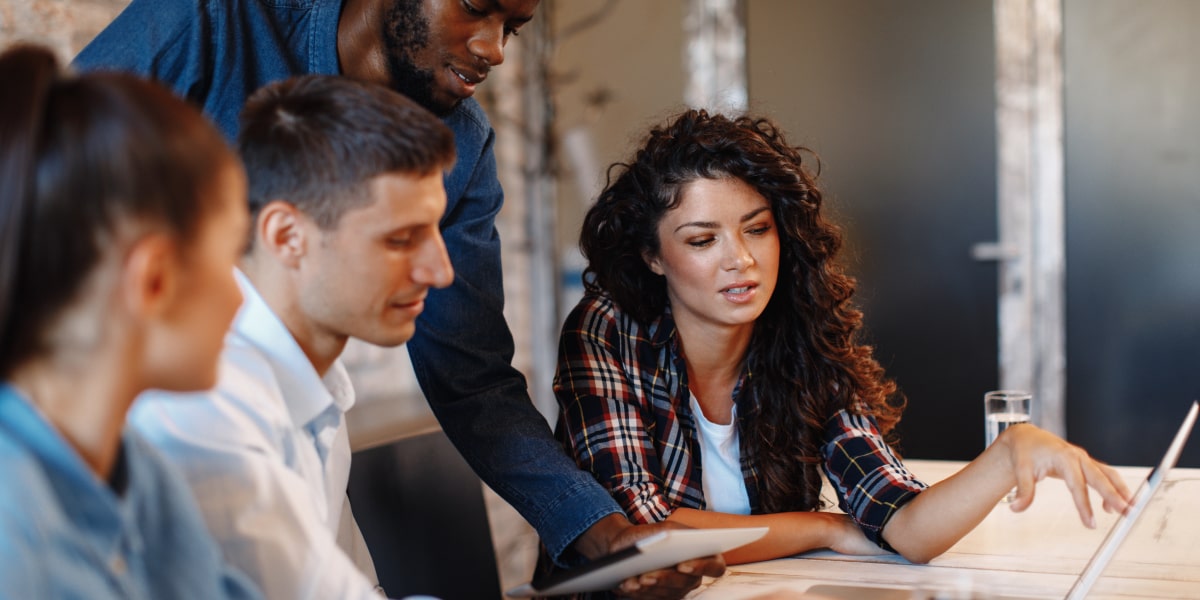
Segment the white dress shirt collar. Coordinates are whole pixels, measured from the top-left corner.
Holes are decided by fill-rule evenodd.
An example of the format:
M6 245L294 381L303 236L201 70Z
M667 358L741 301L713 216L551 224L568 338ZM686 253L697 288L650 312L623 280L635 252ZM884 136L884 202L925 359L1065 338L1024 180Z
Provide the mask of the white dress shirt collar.
M355 394L348 374L340 359L336 359L322 379L290 332L257 291L250 280L239 270L235 269L235 276L245 299L233 323L232 332L271 358L275 373L293 422L306 428L333 406L339 414L348 412L355 402Z

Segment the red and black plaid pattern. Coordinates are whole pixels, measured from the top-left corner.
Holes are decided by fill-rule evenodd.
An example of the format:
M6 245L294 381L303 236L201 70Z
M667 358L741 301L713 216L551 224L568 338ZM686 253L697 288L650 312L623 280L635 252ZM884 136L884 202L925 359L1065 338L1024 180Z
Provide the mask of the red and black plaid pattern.
M605 486L635 523L650 523L666 519L676 507L705 508L700 470L700 452L686 385L686 370L669 310L645 328L617 308L606 295L587 295L568 316L561 335L554 389L561 411L557 434L570 454ZM837 491L840 506L855 518L868 536L880 543L879 532L896 509L925 487L910 474L888 448L872 419L840 411L829 419L822 450L826 474ZM752 512L758 512L756 466L743 459L742 468ZM739 418L753 411L738 410ZM741 385L733 393L737 399Z

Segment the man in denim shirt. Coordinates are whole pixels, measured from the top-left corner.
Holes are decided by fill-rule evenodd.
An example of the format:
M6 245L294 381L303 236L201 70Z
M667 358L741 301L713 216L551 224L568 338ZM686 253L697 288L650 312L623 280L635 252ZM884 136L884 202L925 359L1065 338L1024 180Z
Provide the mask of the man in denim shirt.
M432 291L408 348L420 386L448 436L479 475L534 526L556 561L566 564L582 556L594 558L655 530L632 526L607 492L565 454L529 398L524 377L511 366L514 341L504 319L500 245L494 222L503 200L493 153L494 133L484 112L471 96L493 67L504 61L503 46L534 15L537 0L135 0L127 9L74 59L79 68L129 70L156 78L204 109L231 140L237 132L237 116L247 96L264 84L299 74L338 74L388 84L440 115L455 134L458 161L445 180L448 203L440 227L457 276L449 288ZM721 559L705 559L626 581L623 590L660 596L681 595L699 583L701 574L719 575L724 569Z

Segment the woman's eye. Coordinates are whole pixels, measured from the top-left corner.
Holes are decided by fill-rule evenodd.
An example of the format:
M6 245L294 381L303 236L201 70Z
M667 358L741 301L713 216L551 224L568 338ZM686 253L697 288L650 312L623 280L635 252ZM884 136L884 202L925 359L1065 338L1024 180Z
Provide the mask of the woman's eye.
M771 226L766 224L754 227L747 231L752 235L763 235L771 230Z
M694 247L701 248L711 245L715 240L715 238L703 238L690 240L686 243Z

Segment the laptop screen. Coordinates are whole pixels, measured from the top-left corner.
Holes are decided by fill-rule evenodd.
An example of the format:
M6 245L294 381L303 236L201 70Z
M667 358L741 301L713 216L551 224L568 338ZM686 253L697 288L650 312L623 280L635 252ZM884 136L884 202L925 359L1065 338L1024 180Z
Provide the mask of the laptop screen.
M1195 400L1160 463L1152 469L1150 473L1134 494L1133 499L1123 517L1118 519L1067 595L1067 600L1076 600L1084 598L1099 578L1105 568L1164 479L1167 473L1176 463L1196 420L1200 405Z
M1194 402L1161 461L1150 473L1134 494L1127 510L1114 524L1068 593L1067 600L1076 600L1086 597L1132 528L1134 524L1164 480L1167 473L1176 463L1193 427L1200 409L1200 404ZM867 585L837 585L821 584L808 587L807 593L819 598L866 600L923 600L939 596L903 587L882 587ZM988 598L998 599L1025 598L1014 596L997 596L989 593Z

